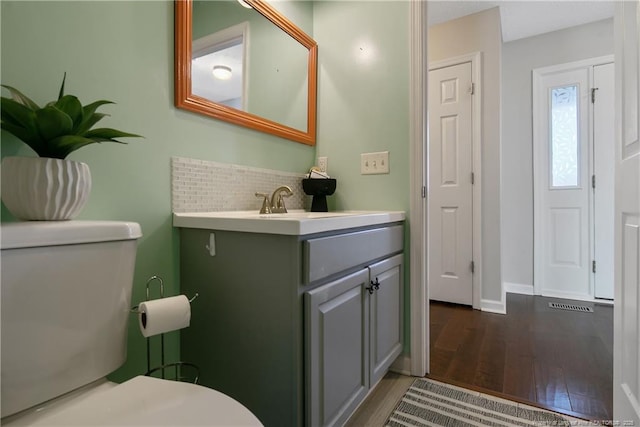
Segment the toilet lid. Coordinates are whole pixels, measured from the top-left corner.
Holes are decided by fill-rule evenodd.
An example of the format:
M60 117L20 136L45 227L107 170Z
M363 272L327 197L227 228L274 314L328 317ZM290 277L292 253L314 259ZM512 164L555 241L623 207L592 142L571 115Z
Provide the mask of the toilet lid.
M92 395L78 403L54 414L39 419L28 425L53 426L223 426L263 426L260 422L247 408L228 396L218 391L194 384L165 380L143 376L139 376L102 392Z

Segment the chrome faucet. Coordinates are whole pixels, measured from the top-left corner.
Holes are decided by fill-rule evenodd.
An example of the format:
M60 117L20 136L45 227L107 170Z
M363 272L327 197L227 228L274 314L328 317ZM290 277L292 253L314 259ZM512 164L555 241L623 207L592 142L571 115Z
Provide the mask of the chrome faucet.
M263 202L259 214L283 213L287 213L287 211L283 198L292 196L293 192L289 186L280 186L275 190L271 196L270 201L268 194L256 192L255 195L257 197L263 197Z

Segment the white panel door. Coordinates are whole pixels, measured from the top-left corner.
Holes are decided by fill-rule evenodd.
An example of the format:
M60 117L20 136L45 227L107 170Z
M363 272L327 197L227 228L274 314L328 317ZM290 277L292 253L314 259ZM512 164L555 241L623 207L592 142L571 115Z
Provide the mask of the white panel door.
M468 305L473 303L473 279L471 265L473 258L472 219L472 68L471 62L429 71L429 77L429 184L429 299Z
M615 177L614 270L615 292L614 315L614 418L624 425L640 425L640 348L639 344L640 326L639 307L640 303L640 141L638 137L639 115L639 81L640 35L638 24L640 9L638 1L616 2L615 27L616 83L616 158Z
M576 299L591 299L590 278L591 270L589 238L589 210L590 192L589 155L589 129L588 122L590 89L589 84L589 68L583 67L578 69L544 74L535 80L536 111L534 121L536 152L536 213L537 217L534 243L536 247L536 291L543 295Z
M593 66L593 86L594 90L593 105L593 142L595 187L593 191L594 201L594 259L596 263L594 285L594 298L613 299L614 295L613 277L614 265L613 259L614 249L613 239L614 233L614 170L612 166L615 162L614 149L615 130L614 125L614 63Z

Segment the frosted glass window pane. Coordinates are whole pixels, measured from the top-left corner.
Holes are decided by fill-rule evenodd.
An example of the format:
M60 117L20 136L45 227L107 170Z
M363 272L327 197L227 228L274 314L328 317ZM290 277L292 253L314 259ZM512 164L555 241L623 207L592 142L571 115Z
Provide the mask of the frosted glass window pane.
M552 187L574 187L578 186L579 169L578 128L577 84L571 86L552 88L551 95L551 169Z

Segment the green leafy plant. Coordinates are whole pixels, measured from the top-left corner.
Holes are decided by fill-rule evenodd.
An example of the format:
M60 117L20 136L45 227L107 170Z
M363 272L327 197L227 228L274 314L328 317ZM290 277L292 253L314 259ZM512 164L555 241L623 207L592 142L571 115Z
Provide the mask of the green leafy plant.
M91 128L108 114L95 112L100 106L114 103L106 100L99 100L83 107L77 97L70 95L64 95L64 89L66 77L65 73L57 101L52 101L41 107L15 88L5 85L0 85L8 90L11 94L11 98L1 97L1 118L0 127L13 135L28 145L41 157L64 159L72 152L84 146L95 143L108 142L125 143L115 139L123 137L139 137L141 136L109 128Z

